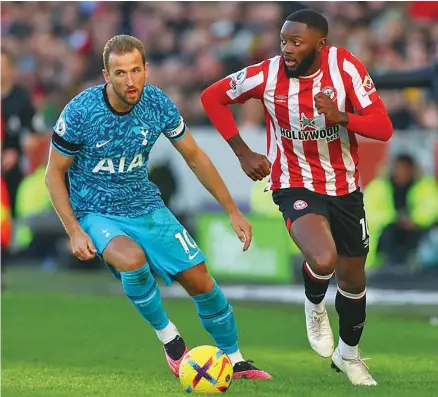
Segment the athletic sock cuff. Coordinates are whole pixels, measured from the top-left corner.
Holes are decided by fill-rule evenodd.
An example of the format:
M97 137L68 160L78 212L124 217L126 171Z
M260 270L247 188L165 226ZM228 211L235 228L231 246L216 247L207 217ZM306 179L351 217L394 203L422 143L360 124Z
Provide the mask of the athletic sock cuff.
M360 293L356 294L347 292L343 290L338 286L337 289L340 294L346 298L355 300L359 300L364 298L366 294L366 288Z

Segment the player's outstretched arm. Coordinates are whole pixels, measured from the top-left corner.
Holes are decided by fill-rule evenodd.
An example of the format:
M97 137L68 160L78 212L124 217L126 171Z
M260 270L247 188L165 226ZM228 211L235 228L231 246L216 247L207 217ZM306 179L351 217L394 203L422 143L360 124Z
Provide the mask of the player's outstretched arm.
M250 224L239 210L219 173L207 154L198 146L191 133L187 130L183 139L171 142L183 157L198 179L203 185L215 198L228 214L233 227L240 240L244 243L243 250L245 251L249 248L252 238L252 232Z
M252 98L260 99L263 95L264 79L263 64L258 64L242 70L215 83L204 90L201 95L201 99L204 109L210 120L217 130L228 143L238 158L242 168L247 175L254 181L261 180L270 173L270 164L266 156L253 152L244 141L239 133L238 129L229 105L237 103L243 103Z
M87 260L92 258L96 255L96 250L90 238L82 229L72 209L65 181L65 175L71 164L74 158L65 156L59 153L51 147L49 155L49 159L46 171L45 181L54 208L63 224L65 229L71 240L73 254L82 260Z

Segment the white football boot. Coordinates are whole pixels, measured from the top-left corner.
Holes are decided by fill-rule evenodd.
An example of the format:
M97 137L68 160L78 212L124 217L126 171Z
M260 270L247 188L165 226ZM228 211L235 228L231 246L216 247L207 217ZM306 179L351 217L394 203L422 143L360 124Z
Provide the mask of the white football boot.
M367 359L362 359L359 354L358 357L353 359L343 359L338 348L337 347L332 356L332 362L331 366L338 372L346 374L350 381L354 385L377 386L377 383L372 377L369 373L368 368L364 362Z
M324 358L329 357L333 354L334 348L334 340L333 333L331 328L327 311L325 307L321 312L315 310L315 307L306 297L305 302L305 310L307 334L310 345L315 352Z

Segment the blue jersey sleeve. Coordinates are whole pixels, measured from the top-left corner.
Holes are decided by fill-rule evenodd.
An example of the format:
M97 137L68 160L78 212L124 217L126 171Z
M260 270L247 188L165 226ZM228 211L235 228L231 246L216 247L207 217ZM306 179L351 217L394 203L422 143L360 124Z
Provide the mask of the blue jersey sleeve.
M178 140L184 137L187 128L185 123L176 105L163 93L163 103L164 121L165 125L164 128L163 133L169 140L174 141Z
M54 149L63 155L71 157L76 155L80 150L82 146L83 133L84 127L83 129L84 110L81 111L80 103L75 99L66 105L53 129L52 140L51 144Z

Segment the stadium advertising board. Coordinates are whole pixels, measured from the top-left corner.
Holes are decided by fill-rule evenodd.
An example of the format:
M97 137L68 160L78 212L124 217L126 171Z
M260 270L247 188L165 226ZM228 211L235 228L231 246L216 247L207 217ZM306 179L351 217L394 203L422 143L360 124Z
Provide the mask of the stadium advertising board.
M238 239L226 215L215 213L201 213L196 217L197 233L197 241L207 257L207 265L212 275L219 280L242 281L250 281L264 283L291 283L293 275L289 248L289 238L283 224L276 219L269 219L256 216L247 216L253 227L253 241L248 251L242 252L242 244Z

